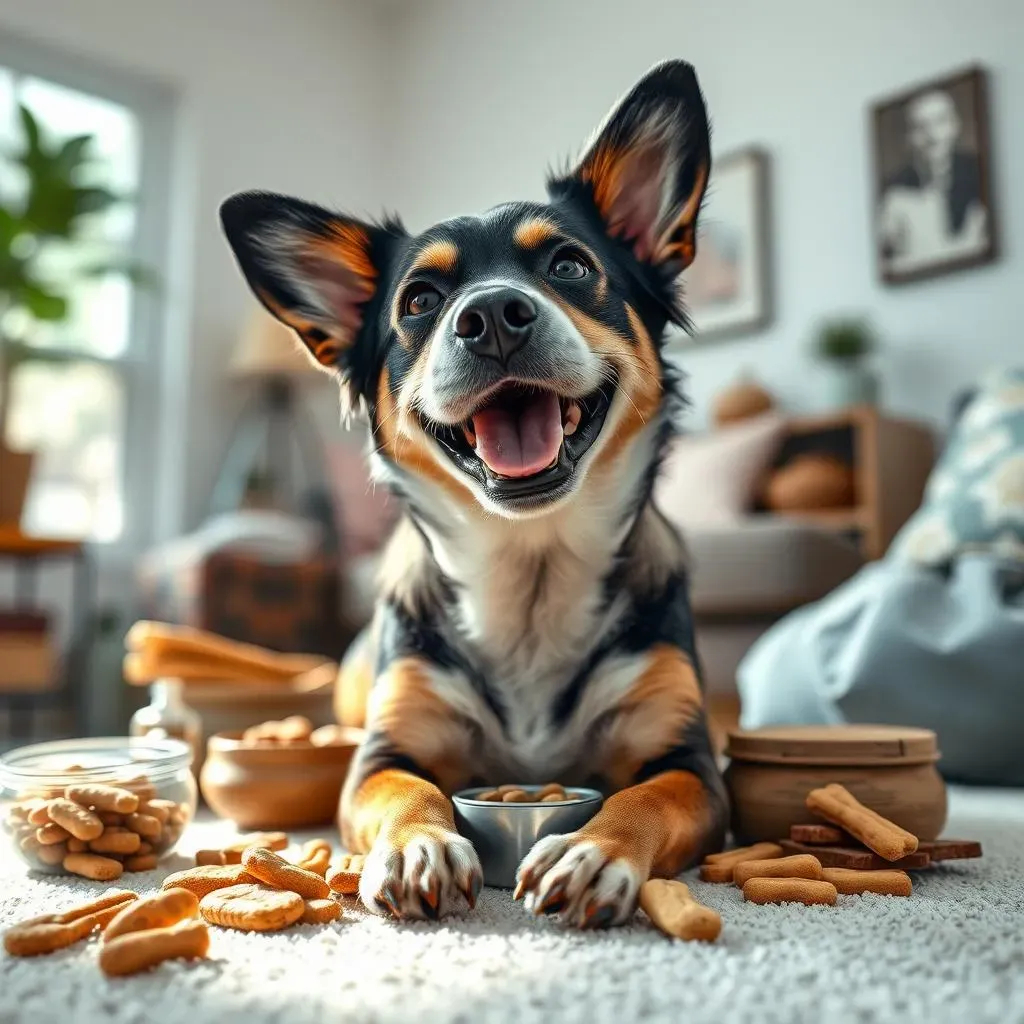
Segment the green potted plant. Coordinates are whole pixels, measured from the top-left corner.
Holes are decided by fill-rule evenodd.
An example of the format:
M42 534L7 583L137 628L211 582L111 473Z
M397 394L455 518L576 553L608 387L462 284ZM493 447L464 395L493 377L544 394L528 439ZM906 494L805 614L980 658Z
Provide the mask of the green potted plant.
M149 278L144 269L126 260L89 260L89 247L84 245L90 217L98 216L126 198L97 183L93 136L85 134L62 140L49 137L27 106L19 106L22 139L15 148L0 155L23 187L0 196L0 475L5 485L0 491L0 523L18 523L30 479L33 453L13 451L7 445L7 421L13 372L19 363L62 357L33 342L41 323L60 323L68 320L72 287L83 279L116 273L144 283ZM62 247L61 272L53 272L54 262L46 258L57 247Z
M844 318L826 321L819 326L814 340L813 351L822 368L824 402L830 408L842 408L852 405L876 403L878 398L878 377L866 363L877 347L876 336L868 321L858 318Z

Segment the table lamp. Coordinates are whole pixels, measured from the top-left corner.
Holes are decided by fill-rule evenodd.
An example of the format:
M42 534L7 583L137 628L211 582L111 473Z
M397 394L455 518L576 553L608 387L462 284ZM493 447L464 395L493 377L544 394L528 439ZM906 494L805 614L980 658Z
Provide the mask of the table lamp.
M255 385L252 397L243 409L223 461L212 495L211 513L215 515L257 503L284 511L294 511L301 497L299 493L298 464L291 456L293 443L309 482L318 479L323 462L322 447L312 419L297 394L298 387L323 377L303 351L293 333L261 307L255 306L233 350L228 367L231 378Z

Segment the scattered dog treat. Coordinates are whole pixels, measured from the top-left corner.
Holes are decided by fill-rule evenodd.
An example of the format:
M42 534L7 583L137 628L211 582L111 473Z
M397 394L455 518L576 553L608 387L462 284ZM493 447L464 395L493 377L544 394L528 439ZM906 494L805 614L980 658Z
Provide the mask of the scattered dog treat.
M712 909L697 902L690 893L688 886L678 881L662 879L650 879L640 887L639 904L655 926L669 936L689 941L695 940L713 942L719 937L722 924L720 915Z
M812 855L795 855L775 859L741 862L735 866L733 876L734 884L741 889L749 879L758 877L799 878L818 880L823 878L823 869L821 863Z
M209 947L209 933L205 922L194 920L183 920L170 927L128 932L103 944L99 958L100 969L108 976L124 976L147 970L169 959L197 959L206 957Z
M937 862L950 860L978 858L982 856L982 847L980 842L967 840L953 839L939 840L919 843L918 852L927 855L932 862Z
M103 939L105 943L127 933L169 927L183 920L196 917L198 913L198 900L192 892L179 888L172 888L129 903L111 921L104 932Z
M201 915L208 923L245 931L270 931L284 929L297 922L305 912L306 904L302 897L292 891L277 889L258 883L249 883L236 885L210 892L201 899L199 906Z
M185 888L201 900L209 893L219 889L235 886L245 883L255 883L257 880L245 870L240 863L230 865L194 867L170 874L163 882L162 889L167 890L173 888Z
M842 868L824 868L823 873L823 880L834 885L839 893L851 895L869 893L905 897L910 897L912 890L912 883L909 875L899 870L871 870L861 871Z
M19 957L44 955L66 947L84 939L97 928L103 929L128 905L137 899L134 893L121 890L113 890L96 899L59 914L42 916L25 921L10 928L4 933L4 948L9 955Z
M196 852L195 859L196 866L221 866L227 863L225 854L223 850L200 850Z
M328 870L332 853L332 845L325 839L313 839L304 844L301 853L297 862L297 866L318 875L323 878Z
M929 854L920 850L893 863L867 849L860 847L837 847L813 846L797 843L790 840L780 840L780 844L787 854L809 854L815 856L821 863L823 867L843 867L858 870L871 870L893 868L908 870L917 870L929 867L931 862Z
M305 924L325 924L340 919L342 912L341 906L336 900L329 898L304 900L304 910L299 922Z
M306 899L323 899L329 897L331 890L324 878L319 875L292 864L271 850L250 846L242 855L242 864L249 873L263 883L293 892Z
M808 845L842 845L850 840L850 836L841 830L832 826L820 824L791 825L789 838L790 840Z
M918 838L861 804L844 786L832 784L825 787L810 791L806 801L807 807L833 823L840 826L874 852L889 861L896 861L918 850Z
M837 901L837 887L830 882L798 878L750 878L743 887L743 896L746 901L758 904L796 902L808 905L834 905Z
M709 855L700 869L701 881L719 883L732 883L735 866L743 861L776 859L783 855L783 849L779 844L763 842L725 852Z
M365 863L365 855L351 854L346 854L341 857L338 868L328 874L326 880L329 887L332 891L346 895L352 895L357 893L363 867Z
M262 832L248 835L223 848L226 864L240 863L242 854L248 847L260 847L276 851L284 850L289 844L289 839L286 833L280 832Z

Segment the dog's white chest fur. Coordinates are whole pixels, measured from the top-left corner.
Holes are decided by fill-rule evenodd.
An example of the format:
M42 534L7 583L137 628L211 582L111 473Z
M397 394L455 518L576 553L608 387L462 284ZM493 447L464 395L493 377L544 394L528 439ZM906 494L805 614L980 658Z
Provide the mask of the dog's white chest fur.
M577 508L558 518L512 523L494 518L487 529L474 531L466 545L434 547L444 572L459 585L458 611L460 631L476 653L490 692L502 707L505 728L487 730L485 758L538 779L577 760L586 729L554 721L556 701L621 612L620 602L607 603L600 582L608 571L622 534L591 508L583 515Z

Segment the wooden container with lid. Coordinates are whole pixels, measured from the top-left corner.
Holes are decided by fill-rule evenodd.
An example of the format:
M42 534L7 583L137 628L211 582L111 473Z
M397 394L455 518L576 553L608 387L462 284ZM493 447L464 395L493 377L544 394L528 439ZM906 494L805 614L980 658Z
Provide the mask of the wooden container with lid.
M939 758L935 733L926 729L886 725L843 725L835 726L779 726L729 732L725 754L731 761L724 774L732 802L732 831L737 842L743 844L788 838L790 826L818 820L805 804L809 790L836 782L846 787L857 799L925 841L938 838L945 824L947 812L946 787L935 766Z

